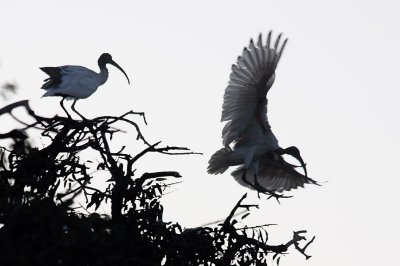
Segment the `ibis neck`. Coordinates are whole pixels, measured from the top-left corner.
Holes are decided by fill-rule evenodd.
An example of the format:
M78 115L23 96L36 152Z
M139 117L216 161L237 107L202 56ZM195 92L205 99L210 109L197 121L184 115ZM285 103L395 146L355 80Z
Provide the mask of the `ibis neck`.
M100 68L99 83L101 85L105 83L107 81L108 77L108 70L106 66L104 66Z

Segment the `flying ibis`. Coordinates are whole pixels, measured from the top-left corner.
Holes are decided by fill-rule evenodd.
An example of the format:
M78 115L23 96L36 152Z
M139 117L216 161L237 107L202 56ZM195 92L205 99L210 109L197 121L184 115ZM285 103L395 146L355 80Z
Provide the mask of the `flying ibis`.
M69 117L70 117L63 104L63 102L66 98L73 99L72 110L76 112L81 118L85 118L80 113L76 111L75 106L77 100L86 98L93 94L97 89L100 86L106 82L108 78L108 73L107 64L111 64L120 70L126 77L128 81L128 84L130 84L129 78L123 69L112 59L111 55L107 53L103 53L98 59L98 63L100 70L99 74L87 68L82 66L68 65L56 67L41 67L40 69L49 75L42 87L47 92L41 97L54 96L61 96L62 98L60 105Z
M264 45L261 33L256 44L251 39L249 46L244 49L242 55L237 59L237 63L233 65L229 83L225 91L221 121L226 123L222 132L223 143L224 147L216 152L209 161L208 172L212 174L222 174L231 166L241 166L232 173L233 177L241 184L259 192L280 192L301 187L306 183L317 183L308 177L306 167L298 149L294 146L284 149L279 146L278 141L271 129L267 116L267 94L275 80L275 71L288 39L281 42L282 34L278 36L273 44L271 38L273 32L269 32ZM294 169L298 167L287 162L283 157L284 153L290 155L297 159L303 169L304 175ZM233 148L229 145L233 143Z

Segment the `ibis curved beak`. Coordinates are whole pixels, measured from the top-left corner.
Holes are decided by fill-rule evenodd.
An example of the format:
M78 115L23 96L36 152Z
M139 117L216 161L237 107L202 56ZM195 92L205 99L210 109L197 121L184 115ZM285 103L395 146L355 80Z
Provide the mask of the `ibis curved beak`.
M290 155L296 159L300 162L301 166L303 169L306 177L308 176L307 173L306 165L303 160L300 154L300 152L297 147L293 146L292 146L285 149L280 149L276 152L280 155L281 155L285 154Z
M115 61L111 60L112 61L108 62L120 70L126 77L128 81L128 84L130 84L130 81L126 73L125 72Z

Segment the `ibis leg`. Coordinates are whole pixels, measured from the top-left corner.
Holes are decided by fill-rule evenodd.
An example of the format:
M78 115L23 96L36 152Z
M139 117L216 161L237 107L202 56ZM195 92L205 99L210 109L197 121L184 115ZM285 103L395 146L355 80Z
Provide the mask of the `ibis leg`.
M260 192L262 192L257 185L253 184L247 180L246 175L247 169L244 168L243 170L242 181L245 183L251 188L257 191L258 197L259 199L260 197ZM255 184L259 184L257 180L257 175L254 175L254 181L258 183Z
M63 104L63 103L65 99L65 98L64 96L60 102L60 104L66 114L67 114L68 118L72 119L71 118L71 117L69 113L67 111Z
M246 176L247 170L245 167L243 170L242 178L241 178L243 182L250 186L250 187L255 188L253 184L247 180Z
M243 171L242 179L244 183L245 183L250 187L257 191L259 199L260 197L260 193L266 194L270 194L268 195L278 198L283 196L276 194L274 190L269 190L265 188L258 182L258 178L257 174L254 174L254 184L253 184L247 180L246 175L247 169L244 168Z
M262 186L258 181L258 176L256 175L254 175L254 187L258 192L258 196L260 199L260 193L264 193L265 194L270 195L270 197L275 197L278 201L279 203L279 198L284 196L277 194L275 189L268 189Z
M84 116L79 113L75 108L75 105L77 101L77 99L75 99L71 107L72 110L77 114L84 120L87 120Z

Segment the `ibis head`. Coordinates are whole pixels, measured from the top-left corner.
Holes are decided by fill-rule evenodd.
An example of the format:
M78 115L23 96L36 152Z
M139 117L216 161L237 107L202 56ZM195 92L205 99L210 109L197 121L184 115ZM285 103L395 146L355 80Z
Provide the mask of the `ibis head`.
M107 53L103 53L99 58L98 60L98 64L100 68L101 69L105 68L106 64L110 64L114 66L120 70L126 77L128 81L128 84L130 84L130 81L127 75L123 69L113 60L111 55Z

